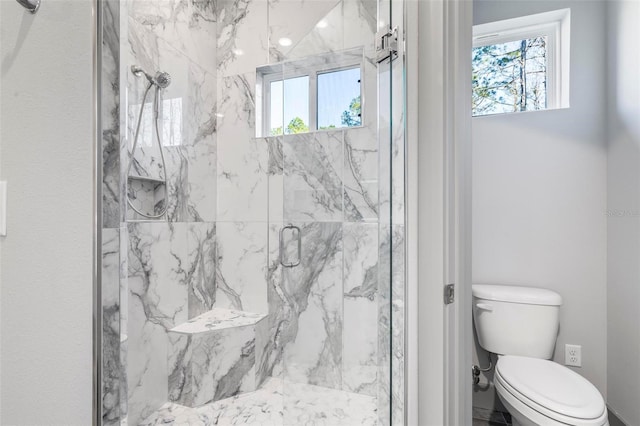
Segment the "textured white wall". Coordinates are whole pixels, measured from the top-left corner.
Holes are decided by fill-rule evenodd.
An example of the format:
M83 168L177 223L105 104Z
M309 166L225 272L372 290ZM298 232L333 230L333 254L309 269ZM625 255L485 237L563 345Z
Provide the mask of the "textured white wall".
M640 372L637 365L640 360L640 241L640 79L640 54L637 47L640 36L640 3L636 1L609 1L608 5L609 67L609 107L608 206L610 213L608 221L608 313L607 378L609 406L629 425L640 425Z
M0 0L0 120L0 178L8 181L8 237L1 238L0 335L1 340L0 363L0 425L91 425L92 365L91 349L92 299L92 118L91 114L92 44L91 34L92 24L90 0L44 0L40 12L35 16L27 13L13 0Z
M527 285L551 288L563 295L564 303L561 312L561 325L554 358L557 362L564 363L564 343L582 345L583 367L574 369L595 384L604 395L607 391L606 380L606 192L605 81L605 3L601 1L537 1L525 0L491 1L479 0L474 3L474 23L477 24L556 9L571 7L571 67L570 108L566 109L473 118L473 282Z

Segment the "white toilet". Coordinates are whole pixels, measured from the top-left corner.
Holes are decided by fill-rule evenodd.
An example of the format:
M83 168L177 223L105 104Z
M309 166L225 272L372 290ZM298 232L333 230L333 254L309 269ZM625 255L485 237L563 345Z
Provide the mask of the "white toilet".
M547 289L500 285L473 285L473 316L479 343L486 350L499 355L494 377L495 387L500 399L513 417L513 425L579 425L608 426L607 409L601 394L589 381L566 367L551 361L559 326L559 311L563 301L560 295Z

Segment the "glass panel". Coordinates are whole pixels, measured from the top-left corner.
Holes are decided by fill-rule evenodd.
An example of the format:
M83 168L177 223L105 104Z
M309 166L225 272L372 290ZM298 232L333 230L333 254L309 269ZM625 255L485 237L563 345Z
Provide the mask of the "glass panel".
M317 93L318 129L328 129L332 128L360 126L362 123L361 114L362 110L361 105L361 70L359 67L343 70L330 72L319 74L317 80Z

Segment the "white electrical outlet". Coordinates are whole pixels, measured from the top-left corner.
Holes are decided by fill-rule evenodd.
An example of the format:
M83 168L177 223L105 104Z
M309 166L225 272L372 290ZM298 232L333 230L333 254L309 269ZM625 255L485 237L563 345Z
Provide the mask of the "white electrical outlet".
M581 367L582 363L581 350L581 345L575 345L565 344L565 365L570 366Z

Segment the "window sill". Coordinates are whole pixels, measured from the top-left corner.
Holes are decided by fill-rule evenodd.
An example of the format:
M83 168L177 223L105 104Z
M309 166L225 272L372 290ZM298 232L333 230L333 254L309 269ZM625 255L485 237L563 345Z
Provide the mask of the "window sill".
M567 106L543 109L539 110L521 111L498 113L478 115L472 115L472 119L490 117L503 117L516 115L516 116L535 113L542 113L563 110L567 110L571 107Z

